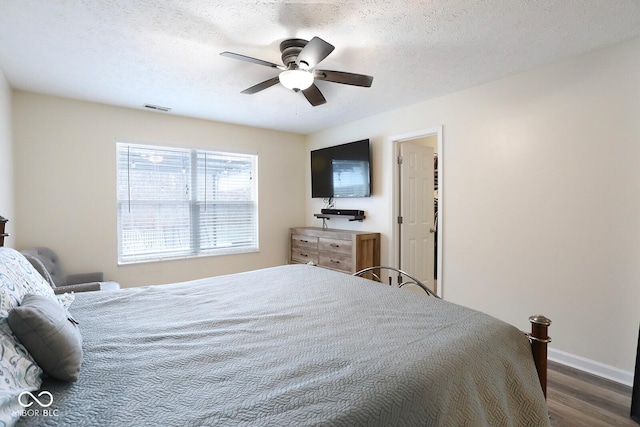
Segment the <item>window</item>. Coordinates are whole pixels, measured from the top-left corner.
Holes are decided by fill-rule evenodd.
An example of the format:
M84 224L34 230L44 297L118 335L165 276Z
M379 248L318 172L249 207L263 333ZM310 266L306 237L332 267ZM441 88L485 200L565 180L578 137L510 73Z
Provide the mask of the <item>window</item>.
M157 260L168 258L250 252L258 251L257 224L257 198L256 184L257 156L189 149L117 143L118 262L123 263Z

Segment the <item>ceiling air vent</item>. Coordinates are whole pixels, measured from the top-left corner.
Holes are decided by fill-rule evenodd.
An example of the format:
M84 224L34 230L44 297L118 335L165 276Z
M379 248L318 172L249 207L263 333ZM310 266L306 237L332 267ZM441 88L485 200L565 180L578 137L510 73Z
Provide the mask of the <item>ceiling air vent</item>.
M144 104L144 107L150 109L165 112L167 112L171 110L171 108L167 107L160 106L149 104Z

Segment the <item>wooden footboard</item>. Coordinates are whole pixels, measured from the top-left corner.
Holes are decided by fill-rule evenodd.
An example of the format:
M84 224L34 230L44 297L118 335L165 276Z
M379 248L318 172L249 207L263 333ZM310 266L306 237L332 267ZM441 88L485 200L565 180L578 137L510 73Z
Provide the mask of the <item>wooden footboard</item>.
M536 315L528 318L531 323L531 333L527 334L528 337L531 343L532 352L534 361L540 382L545 397L546 399L547 377L547 351L548 343L552 341L548 334L548 328L552 321L543 315Z

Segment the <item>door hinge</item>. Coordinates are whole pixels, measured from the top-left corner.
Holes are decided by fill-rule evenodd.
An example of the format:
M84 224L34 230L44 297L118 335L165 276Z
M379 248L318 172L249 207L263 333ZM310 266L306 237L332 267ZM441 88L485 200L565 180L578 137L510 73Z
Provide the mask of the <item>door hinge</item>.
M403 163L403 157L399 155L397 158L397 163L400 165L404 164Z
M403 218L402 216L398 216L397 220L398 222L398 224L403 224Z

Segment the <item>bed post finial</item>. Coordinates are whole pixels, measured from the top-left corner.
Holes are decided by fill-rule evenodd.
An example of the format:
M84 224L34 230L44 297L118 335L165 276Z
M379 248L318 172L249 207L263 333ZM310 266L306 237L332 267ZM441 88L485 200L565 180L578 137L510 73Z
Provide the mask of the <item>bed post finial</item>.
M528 317L531 324L531 332L528 336L531 341L532 352L540 383L545 397L546 399L547 377L547 347L551 339L548 335L548 328L551 323L550 319L543 315L536 315Z

